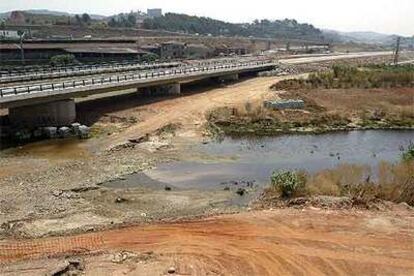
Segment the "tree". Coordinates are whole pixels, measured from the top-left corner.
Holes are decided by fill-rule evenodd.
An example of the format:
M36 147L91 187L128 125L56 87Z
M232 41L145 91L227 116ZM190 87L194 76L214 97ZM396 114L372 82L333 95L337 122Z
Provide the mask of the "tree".
M75 15L75 19L78 25L82 25L82 20L80 16L79 15Z
M132 27L136 26L136 20L137 22L136 16L132 13L130 13L127 18L128 24L131 28Z
M91 20L91 18L87 13L83 13L85 14L82 14L82 21L87 24L89 24Z
M59 55L53 56L50 60L50 64L53 66L63 66L74 63L76 61L74 56L69 54L65 54L63 55Z
M114 17L112 17L108 23L109 26L112 27L117 27L118 26L118 22L116 21Z

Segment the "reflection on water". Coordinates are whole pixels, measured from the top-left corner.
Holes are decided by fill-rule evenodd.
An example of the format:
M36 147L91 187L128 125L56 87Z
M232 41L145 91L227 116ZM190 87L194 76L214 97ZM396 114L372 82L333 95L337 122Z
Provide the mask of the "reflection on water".
M414 131L353 131L351 132L341 132L319 135L289 135L256 139L236 139L226 138L223 142L197 146L194 151L201 151L205 154L218 160L213 162L179 162L164 164L153 170L146 172L149 176L159 181L167 182L179 187L191 187L195 186L216 187L221 183L233 180L254 180L261 185L267 183L271 174L275 170L284 169L305 170L311 172L334 167L343 163L370 165L374 170L380 161L396 162L401 156L401 150L414 140ZM221 157L227 161L219 161Z

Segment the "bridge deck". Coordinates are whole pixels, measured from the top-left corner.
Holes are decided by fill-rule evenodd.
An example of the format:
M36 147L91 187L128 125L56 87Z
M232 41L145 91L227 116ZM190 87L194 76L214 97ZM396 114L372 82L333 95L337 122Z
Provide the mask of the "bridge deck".
M173 83L182 83L201 79L228 75L246 72L263 70L271 68L278 64L270 60L254 61L235 63L224 65L201 66L188 68L176 69L168 69L151 73L125 74L102 78L92 78L60 83L51 83L39 85L20 87L16 87L0 89L0 108L6 108L15 107L59 100L86 96L103 93L134 88L147 87L162 85Z

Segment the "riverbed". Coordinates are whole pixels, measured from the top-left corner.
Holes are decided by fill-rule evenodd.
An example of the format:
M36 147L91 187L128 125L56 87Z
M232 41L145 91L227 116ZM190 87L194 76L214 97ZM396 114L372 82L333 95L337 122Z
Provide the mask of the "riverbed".
M319 135L284 135L275 137L234 139L230 138L206 144L192 146L189 150L200 156L200 152L203 157L194 159L162 164L144 173L153 180L183 188L216 188L234 182L253 183L260 186L267 184L273 171L282 170L303 170L311 173L325 169L332 168L344 163L371 166L374 175L377 167L381 161L396 162L401 159L401 154L414 139L414 131L369 130L365 131L339 132Z

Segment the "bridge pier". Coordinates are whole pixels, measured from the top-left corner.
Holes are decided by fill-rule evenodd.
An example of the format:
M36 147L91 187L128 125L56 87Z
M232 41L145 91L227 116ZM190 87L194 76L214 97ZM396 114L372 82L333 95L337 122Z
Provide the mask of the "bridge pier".
M226 75L218 77L218 81L221 82L228 82L235 81L239 80L239 74L235 73L237 74L234 74Z
M161 96L176 95L180 95L181 93L181 87L180 83L173 83L175 84L171 84L159 86L140 88L139 87L138 92L142 92L146 96Z
M13 126L20 127L33 127L56 126L66 126L71 124L75 122L76 118L76 108L74 100L70 99L66 100L62 100L40 104L9 108L9 116L10 122Z

